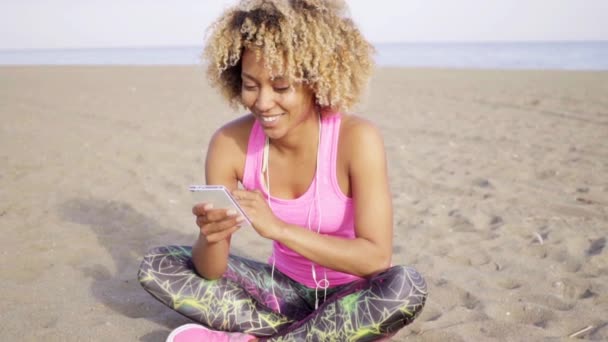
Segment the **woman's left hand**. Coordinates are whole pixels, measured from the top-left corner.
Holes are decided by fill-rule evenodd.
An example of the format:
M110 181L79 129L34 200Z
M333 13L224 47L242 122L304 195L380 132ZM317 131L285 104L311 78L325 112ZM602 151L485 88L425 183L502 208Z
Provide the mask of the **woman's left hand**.
M256 190L255 191L241 190L235 190L231 193L246 214L250 220L252 225L259 235L265 238L275 240L279 233L283 222L274 215L268 204L266 199L262 193Z

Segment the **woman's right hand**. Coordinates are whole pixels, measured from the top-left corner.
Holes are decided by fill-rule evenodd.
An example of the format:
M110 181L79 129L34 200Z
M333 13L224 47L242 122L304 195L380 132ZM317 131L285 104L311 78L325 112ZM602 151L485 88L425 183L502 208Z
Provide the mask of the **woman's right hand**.
M229 209L215 209L211 203L200 203L195 205L192 209L193 214L196 216L196 222L201 234L204 235L208 243L215 243L229 238L234 232L240 228L240 223L244 220L235 210Z

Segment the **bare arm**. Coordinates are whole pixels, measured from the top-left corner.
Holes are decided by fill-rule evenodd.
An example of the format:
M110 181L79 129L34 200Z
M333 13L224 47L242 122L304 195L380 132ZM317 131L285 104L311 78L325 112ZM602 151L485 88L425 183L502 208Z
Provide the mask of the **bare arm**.
M232 216L221 208L210 209L208 204L196 204L192 211L197 217L197 224L200 228L199 236L193 247L193 263L198 273L206 279L216 279L222 276L226 269L229 252L231 235L238 229L239 218ZM243 135L238 133L243 125L244 119L239 119L222 128L214 134L209 145L205 166L206 184L213 185L223 185L232 190L237 189L238 176L237 171L239 163L244 156L242 148Z
M270 227L266 229L257 229L260 235L280 242L303 256L320 265L343 272L360 276L369 276L390 266L392 251L392 207L387 174L386 160L383 142L378 130L367 122L357 119L341 138L347 147L344 152L348 153L349 177L354 203L355 239L348 239L317 234L301 227L290 225L277 219L264 218L260 211L264 210L261 195L257 195L262 201L254 200L258 204L247 203L248 206L256 205L254 216L265 222L257 226ZM251 196L252 194L238 191L239 196Z

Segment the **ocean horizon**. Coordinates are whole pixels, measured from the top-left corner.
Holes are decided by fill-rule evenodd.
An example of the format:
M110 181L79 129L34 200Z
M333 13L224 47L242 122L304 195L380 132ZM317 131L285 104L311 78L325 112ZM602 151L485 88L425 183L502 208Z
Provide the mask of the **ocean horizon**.
M481 42L383 43L375 44L376 50L375 60L378 66L385 67L442 68L474 69L549 70L608 70L608 41L581 41L579 42ZM0 66L18 65L197 65L202 63L200 57L203 46L173 46L171 47L135 47L101 48L47 49L10 49L0 50Z

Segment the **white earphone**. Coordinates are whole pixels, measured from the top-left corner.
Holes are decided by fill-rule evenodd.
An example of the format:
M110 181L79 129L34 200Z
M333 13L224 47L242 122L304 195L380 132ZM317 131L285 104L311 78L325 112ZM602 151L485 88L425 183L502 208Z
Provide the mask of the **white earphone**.
M312 209L314 204L318 216L316 233L320 233L321 225L321 207L319 201L319 181L318 176L320 157L319 151L321 143L321 117L319 113L318 118L318 130L319 128L317 150L315 172L314 180L315 184L315 190L311 205L308 212L307 222L307 226L309 230L313 231L312 226ZM266 136L263 154L262 174L265 174L266 188L268 196L267 201L269 206L272 210L270 186L270 176L268 160L269 160L269 152L270 142L268 137ZM316 270L314 263L311 263L311 272L313 280L315 284L315 310L318 309L318 289L324 289L324 301L330 284L325 273L323 279L318 280ZM273 252L273 258L271 274L271 289L274 300L279 312L281 312L277 297L276 297L274 289L274 273L276 260Z

